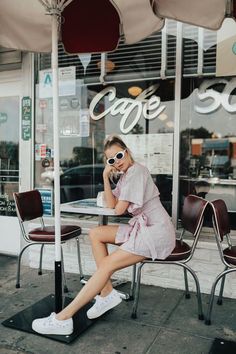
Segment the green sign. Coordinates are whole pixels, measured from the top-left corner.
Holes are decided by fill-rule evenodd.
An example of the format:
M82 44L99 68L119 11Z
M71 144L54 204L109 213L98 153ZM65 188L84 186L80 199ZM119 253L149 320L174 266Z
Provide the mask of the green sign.
M29 97L23 97L22 100L22 139L26 141L30 139L31 139L32 123L32 119L31 114L32 116L32 111L31 98Z
M0 112L0 123L3 123L7 121L7 113Z
M234 42L232 48L233 55L234 54L236 54L236 42Z

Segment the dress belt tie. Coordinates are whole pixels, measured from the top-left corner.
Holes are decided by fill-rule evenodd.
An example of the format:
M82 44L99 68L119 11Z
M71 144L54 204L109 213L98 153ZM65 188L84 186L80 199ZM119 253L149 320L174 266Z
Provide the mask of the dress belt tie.
M131 227L130 238L132 242L133 249L135 249L135 245L137 233L141 231L143 241L145 242L151 254L152 259L156 259L156 254L155 250L152 246L151 237L149 237L149 231L147 223L147 216L143 212L135 216L133 216L128 222Z

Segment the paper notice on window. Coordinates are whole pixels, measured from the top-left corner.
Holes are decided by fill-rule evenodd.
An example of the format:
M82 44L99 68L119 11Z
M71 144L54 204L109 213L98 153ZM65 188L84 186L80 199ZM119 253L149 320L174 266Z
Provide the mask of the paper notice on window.
M58 69L59 96L74 96L76 93L76 73L74 65L69 67L61 68ZM39 71L39 98L41 99L48 98L52 97L53 93L53 82L52 71L53 70L49 69L47 70L43 70Z
M89 137L90 131L90 119L89 110L87 109L81 109L80 112L80 136L83 137Z
M74 96L76 93L76 73L75 66L69 66L71 67L59 68L59 96Z
M173 166L173 133L163 133L159 134L144 134L140 135L138 134L134 134L122 135L123 140L129 148L135 160L140 163L146 166L149 170L151 174L172 174Z

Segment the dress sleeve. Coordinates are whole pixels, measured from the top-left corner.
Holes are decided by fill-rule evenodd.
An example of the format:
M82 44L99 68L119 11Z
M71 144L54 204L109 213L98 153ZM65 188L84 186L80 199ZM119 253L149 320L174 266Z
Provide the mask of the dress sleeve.
M128 172L124 179L122 184L120 190L119 200L122 200L127 201L134 204L138 207L142 207L144 203L144 195L146 187L147 179L147 175L143 169L131 168Z
M116 186L112 191L113 195L118 199L119 199L120 191L120 180L119 180Z

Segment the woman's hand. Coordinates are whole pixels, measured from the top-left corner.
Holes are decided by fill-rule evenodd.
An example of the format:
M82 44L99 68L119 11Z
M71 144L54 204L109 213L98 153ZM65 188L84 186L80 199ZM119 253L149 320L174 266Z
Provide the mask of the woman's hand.
M117 171L115 168L116 167L111 166L107 164L106 165L103 172L103 178L109 178L111 174Z

